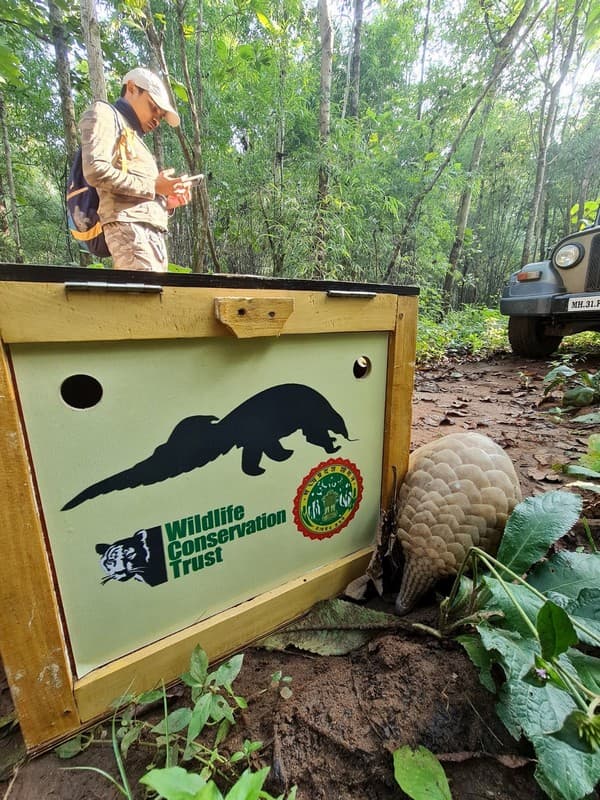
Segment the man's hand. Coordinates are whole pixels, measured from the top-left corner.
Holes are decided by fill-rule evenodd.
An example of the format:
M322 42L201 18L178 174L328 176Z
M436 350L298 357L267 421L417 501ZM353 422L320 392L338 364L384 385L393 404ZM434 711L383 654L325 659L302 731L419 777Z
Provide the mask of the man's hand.
M185 186L180 190L175 190L175 193L167 195L167 203L166 205L168 211L181 206L185 205L190 202L191 196L191 192L189 186Z
M180 193L186 193L187 190L180 177L174 177L173 175L174 169L168 169L160 172L155 181L155 191L156 195L168 196L173 195L177 195Z

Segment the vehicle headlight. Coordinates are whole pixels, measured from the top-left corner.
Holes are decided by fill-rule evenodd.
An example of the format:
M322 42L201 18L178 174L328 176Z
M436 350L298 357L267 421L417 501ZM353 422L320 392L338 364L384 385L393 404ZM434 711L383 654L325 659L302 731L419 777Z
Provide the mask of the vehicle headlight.
M579 243L570 243L562 246L557 250L553 257L555 265L560 268L569 268L574 266L582 260L584 253L584 249Z

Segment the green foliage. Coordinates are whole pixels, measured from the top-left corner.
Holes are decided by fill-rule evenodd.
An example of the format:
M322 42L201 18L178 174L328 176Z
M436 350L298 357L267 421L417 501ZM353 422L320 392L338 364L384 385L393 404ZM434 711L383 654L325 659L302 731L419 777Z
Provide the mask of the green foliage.
M103 777L107 780L123 795L129 800L134 800L133 794L130 786L124 764L123 757L119 743L116 730L116 713L112 719L112 735L111 739L113 748L113 752L121 780L121 783L103 769L87 766L68 768L74 771L78 770L95 772ZM66 745L63 745L62 753L60 757L65 758L72 757L77 754L74 747L69 755L67 755ZM80 737L76 737L74 742Z
M582 504L581 498L569 492L556 491L525 499L516 507L507 522L498 552L497 557L500 562L515 573L522 574L545 555L552 544L567 533L578 520Z
M470 192L471 209L455 273L457 288L450 301L455 306L474 301L494 307L507 274L519 264L535 179L537 151L529 130L544 123L545 102L536 61L549 57L551 42L566 42L572 13L581 15L574 51L583 55L568 77L570 102L561 104L546 174L542 250L590 217L600 184L600 163L597 157L597 121L600 95L594 74L585 66L586 48L595 43L598 14L587 5L570 7L553 22L549 12L540 12L527 42L508 62L501 82L488 92L489 104L475 105L490 80L497 47L516 17L513 6L492 8L472 2L440 5L427 15L424 3L377 3L363 19L360 54L360 91L357 116L348 117L347 82L353 36L346 9L335 9L331 19L335 28L330 139L319 141L319 33L314 5L297 0L177 4L170 0L104 2L100 20L106 77L111 98L118 92L120 76L135 63L151 63L155 58L144 31L146 13L155 24L182 120L182 132L199 166L209 177L210 221L223 271L298 277L315 275L314 248L318 169L324 166L329 182L325 206L326 260L319 277L380 282L398 244L401 250L391 281L441 290L456 232L457 213L464 191ZM65 174L64 131L47 5L40 1L7 0L0 24L0 76L13 164L34 167L38 175L15 169L18 198L31 189L28 202L17 201L26 262L63 264L74 261L61 208ZM90 102L88 67L76 8L61 2L76 117ZM171 226L170 254L174 262L188 268L201 242L194 242L191 209L179 209ZM176 134L164 126L155 150L164 154L164 166L188 167ZM14 231L0 245L2 259L15 258ZM192 98L199 114L201 147L192 128ZM485 138L479 163L471 163L479 133ZM186 80L182 55L186 54L191 85ZM206 248L202 267L213 268ZM53 191L48 192L40 174L49 177ZM463 346L477 347L477 336Z
M245 770L224 796L213 781L207 781L199 775L191 773L179 767L173 767L164 769L155 769L148 772L139 781L158 793L159 797L169 800L260 800L276 800L262 788L269 772L269 766L256 772ZM295 789L288 794L288 800L295 800Z
M577 203L570 208L570 217L572 225L577 225L578 222L581 228L582 228L592 225L600 207L600 201L598 200L585 202L583 209L580 209L579 203Z
M471 354L484 355L507 347L507 320L497 311L475 306L456 311L451 311L441 318L435 304L431 307L431 302L420 312L418 324L417 349L417 360L421 364L439 360L446 356Z
M587 452L579 458L578 462L574 464L564 465L559 466L565 474L584 479L568 484L575 487L586 489L600 494L600 434L592 434L588 440ZM586 417L594 417L597 415L586 415Z
M402 790L406 794L413 800L451 800L451 794L445 773L439 762L431 752L420 745L414 752L409 746L404 746L393 752L394 776L396 781Z
M232 685L242 668L243 654L237 654L210 672L206 653L197 645L191 656L189 669L181 678L191 690L192 707L180 706L169 713L165 689L149 691L137 696L124 696L114 704L123 709L112 716L111 741L120 781L104 770L88 766L70 768L92 771L101 775L129 800L134 800L125 765L129 749L135 745L147 745L155 750L154 758L140 782L168 800L276 800L262 789L270 768L253 771L250 761L262 749L262 742L245 740L241 749L228 757L218 751L235 723L236 710L247 708L247 701L233 692ZM80 754L94 743L97 734L103 739L104 733L101 729L76 736L55 750L60 758L68 759ZM158 701L163 701L163 718L155 724L138 719L138 710ZM201 769L199 774L180 766L179 762L197 762ZM278 688L280 683L291 680L279 674L272 677L271 688ZM229 791L223 796L214 780L217 776L221 784L231 785ZM206 744L207 730L214 728L214 745ZM239 776L235 764L247 763L247 769ZM296 791L293 787L286 800L294 800ZM162 759L164 767L155 766Z
M562 551L543 559L550 546L571 529L581 510L581 498L563 490L527 499L517 506L508 521L497 557L493 558L477 548L473 548L462 566L449 598L441 604L440 630L448 632L468 624L474 626L474 633L462 635L459 639L480 671L482 682L489 690L496 690L492 667L498 665L506 678L498 690L497 713L514 738L527 737L535 749L537 761L536 780L552 800L580 800L592 792L600 776L600 658L577 648L580 642L597 649L600 645L600 624L596 618L600 597L600 554ZM490 574L479 572L468 600L460 596L464 570L475 561L487 568Z
M23 62L26 55L23 51L23 44L20 40L19 33L24 30L32 37L44 37L48 31L48 24L45 18L45 9L39 0L32 0L28 2L20 2L20 0L3 0L2 14L0 18L0 92L5 85L21 88L25 85L23 73Z
M600 401L600 370L594 373L583 370L578 370L565 363L561 363L551 369L544 378L544 394L547 395L557 390L563 392L562 405L567 411L591 405Z
M587 451L580 459L580 463L585 467L596 472L600 473L600 434L591 434L588 440Z

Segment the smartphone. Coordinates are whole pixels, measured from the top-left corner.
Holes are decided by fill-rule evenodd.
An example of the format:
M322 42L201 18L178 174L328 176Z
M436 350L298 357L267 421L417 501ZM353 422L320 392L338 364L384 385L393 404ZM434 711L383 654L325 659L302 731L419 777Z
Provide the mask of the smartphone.
M192 185L197 184L204 179L204 174L199 174L192 176L182 176L181 179L182 183L186 184L190 184Z

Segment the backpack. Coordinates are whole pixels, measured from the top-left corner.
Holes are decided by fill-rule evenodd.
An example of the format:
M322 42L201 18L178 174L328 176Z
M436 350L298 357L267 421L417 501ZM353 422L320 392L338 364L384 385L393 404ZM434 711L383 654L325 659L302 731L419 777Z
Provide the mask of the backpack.
M70 232L80 247L95 256L101 258L110 256L98 214L99 197L95 188L90 185L84 177L82 163L82 152L80 147L75 156L68 179L66 199L68 224ZM114 110L120 137L123 129L118 112Z

